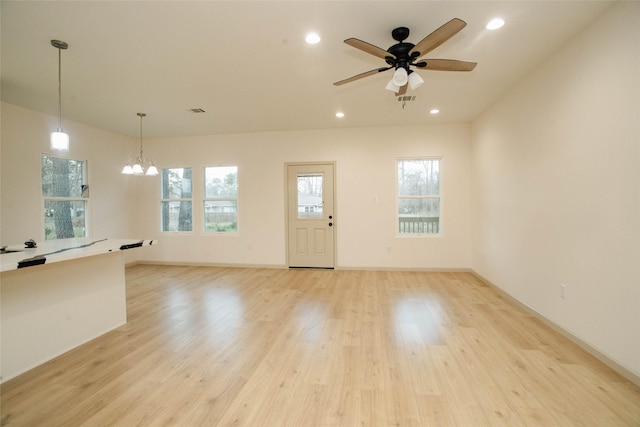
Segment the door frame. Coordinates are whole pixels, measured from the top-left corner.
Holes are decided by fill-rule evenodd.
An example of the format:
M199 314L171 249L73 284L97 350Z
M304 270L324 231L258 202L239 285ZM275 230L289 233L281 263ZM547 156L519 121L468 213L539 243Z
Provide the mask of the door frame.
M335 220L339 217L337 213L337 182L336 178L337 174L337 165L336 161L308 161L304 162L284 162L284 189L285 195L284 199L285 217L285 265L290 269L289 256L290 251L289 242L289 202L288 179L289 181L288 170L289 166L329 165L332 165L333 169L333 184L332 188L333 204L333 226L332 226L334 235L333 242L333 250L332 269L336 269L337 249L337 234L339 226L338 225L339 221Z

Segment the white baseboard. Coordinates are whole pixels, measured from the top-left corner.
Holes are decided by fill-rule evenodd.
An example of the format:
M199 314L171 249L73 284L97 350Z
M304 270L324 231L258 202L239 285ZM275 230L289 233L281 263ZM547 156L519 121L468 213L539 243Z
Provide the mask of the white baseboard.
M523 303L473 270L469 271L483 282L501 293L504 297L534 316L552 329L571 341L623 377L640 387L640 376L639 376L596 348L573 334L540 313L531 307Z

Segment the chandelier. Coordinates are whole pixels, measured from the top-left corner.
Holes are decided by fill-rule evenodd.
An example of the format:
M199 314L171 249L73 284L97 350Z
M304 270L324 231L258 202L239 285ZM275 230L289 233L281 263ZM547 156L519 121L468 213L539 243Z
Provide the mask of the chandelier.
M140 118L140 135L139 156L135 159L130 159L128 163L124 167L121 173L129 175L150 175L148 176L158 175L158 170L151 159L144 158L143 153L142 126L142 118L147 115L144 113L136 113Z

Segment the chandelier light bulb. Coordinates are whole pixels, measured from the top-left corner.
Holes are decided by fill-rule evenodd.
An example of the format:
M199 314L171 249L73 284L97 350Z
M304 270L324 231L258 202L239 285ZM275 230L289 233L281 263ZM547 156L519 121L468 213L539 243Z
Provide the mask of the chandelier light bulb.
M147 170L146 175L152 176L160 174L159 173L159 172L155 165L152 164Z
M133 166L132 168L133 174L137 175L141 175L144 173L141 162L137 161Z

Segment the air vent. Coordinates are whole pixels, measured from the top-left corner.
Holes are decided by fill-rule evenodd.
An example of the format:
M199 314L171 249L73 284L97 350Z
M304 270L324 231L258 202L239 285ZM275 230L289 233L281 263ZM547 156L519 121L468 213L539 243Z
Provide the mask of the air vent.
M199 113L204 113L205 111L204 109L200 108L192 108L187 111L189 111L196 114Z
M416 96L408 96L404 95L406 96L398 96L397 99L400 102L402 102L402 109L404 109L408 102L414 101L416 98Z

